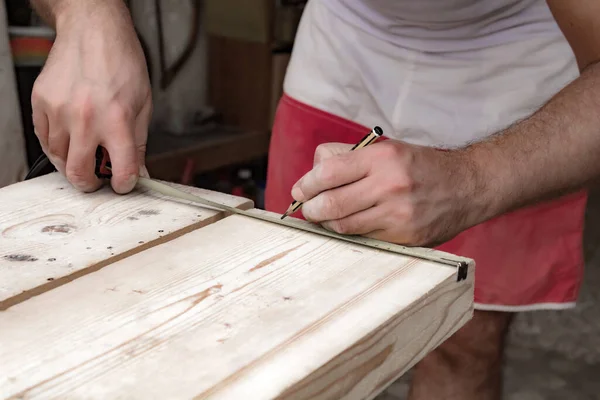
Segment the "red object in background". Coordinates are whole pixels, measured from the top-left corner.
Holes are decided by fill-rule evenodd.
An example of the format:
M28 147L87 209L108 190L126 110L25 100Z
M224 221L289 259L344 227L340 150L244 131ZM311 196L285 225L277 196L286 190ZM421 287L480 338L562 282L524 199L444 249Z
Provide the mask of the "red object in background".
M194 175L195 162L191 158L187 158L185 166L181 177L181 184L188 185L191 183Z
M246 197L244 193L243 187L239 186L236 186L232 188L231 194L235 196L244 197Z
M13 59L15 66L43 66L53 45L55 36L54 31L46 27L23 27L11 26L9 29L10 46Z

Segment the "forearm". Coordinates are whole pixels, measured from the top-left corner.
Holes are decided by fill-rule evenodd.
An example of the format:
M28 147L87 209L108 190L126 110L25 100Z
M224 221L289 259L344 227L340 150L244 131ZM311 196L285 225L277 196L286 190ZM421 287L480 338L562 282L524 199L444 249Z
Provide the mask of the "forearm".
M544 106L530 117L493 136L487 140L472 145L463 150L461 154L477 178L475 197L483 211L480 219L487 219L508 211L580 189L600 178L600 64L595 64L585 69L579 77L556 95Z
M69 25L78 19L85 19L89 16L93 16L104 15L108 16L111 14L118 16L122 20L128 20L128 11L123 0L30 0L30 3L33 8L44 21L55 29L64 21L62 25Z

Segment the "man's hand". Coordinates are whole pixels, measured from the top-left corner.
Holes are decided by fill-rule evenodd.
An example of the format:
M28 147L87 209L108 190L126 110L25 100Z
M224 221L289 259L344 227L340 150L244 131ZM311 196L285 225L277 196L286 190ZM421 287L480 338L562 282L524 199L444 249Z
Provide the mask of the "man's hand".
M476 174L461 160L459 152L446 152L431 148L411 145L397 141L387 140L350 153L351 145L329 144L319 146L316 151L314 168L298 181L292 190L292 197L296 200L305 202L301 211L307 220L320 223L327 229L344 234L357 234L405 245L430 245L449 240L458 233L474 224L485 207L476 204Z
M116 192L125 193L133 189L140 173L146 174L144 165L147 131L152 109L151 89L143 52L132 25L128 11L121 0L89 1L39 0L32 3L56 27L57 37L47 62L35 83L32 94L33 120L36 134L44 151L55 166L77 188L83 191L95 191L101 184L94 172L96 147L100 145L107 149L110 156L113 170L112 186Z

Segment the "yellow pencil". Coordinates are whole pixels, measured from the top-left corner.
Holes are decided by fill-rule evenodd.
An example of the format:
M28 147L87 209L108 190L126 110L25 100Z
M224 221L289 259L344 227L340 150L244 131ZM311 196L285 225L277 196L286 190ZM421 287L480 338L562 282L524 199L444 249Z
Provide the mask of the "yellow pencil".
M383 135L383 130L379 126L375 126L363 139L352 147L351 151L358 149L363 148L371 144L377 140L377 139ZM289 207L287 211L282 215L281 219L283 219L289 215L299 210L303 203L298 201L294 201Z

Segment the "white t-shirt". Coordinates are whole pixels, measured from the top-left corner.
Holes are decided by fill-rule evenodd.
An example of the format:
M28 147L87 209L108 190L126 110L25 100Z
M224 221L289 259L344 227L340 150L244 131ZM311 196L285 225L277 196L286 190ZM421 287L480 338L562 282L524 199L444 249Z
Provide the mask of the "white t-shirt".
M300 24L284 85L287 94L307 104L369 127L380 124L387 136L412 143L450 147L457 146L488 136L531 114L579 74L572 51L553 18L544 0L309 0Z
M321 1L338 17L375 36L414 50L438 52L447 51L473 50L518 40L536 34L543 34L554 31L556 27L551 13L544 0L326 0Z

